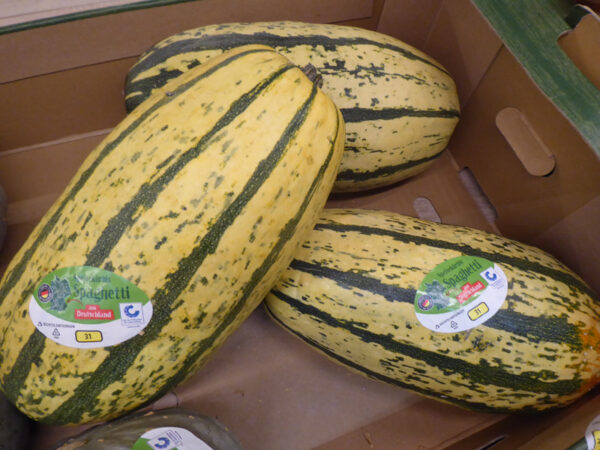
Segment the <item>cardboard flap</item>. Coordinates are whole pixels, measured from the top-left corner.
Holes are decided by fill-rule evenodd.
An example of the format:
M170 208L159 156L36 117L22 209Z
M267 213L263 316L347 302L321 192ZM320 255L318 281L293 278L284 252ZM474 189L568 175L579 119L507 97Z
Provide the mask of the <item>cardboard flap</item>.
M250 2L243 0L231 0L222 8L222 0L166 0L137 2L126 6L96 9L78 13L62 15L0 27L0 52L3 56L0 72L0 83L7 82L78 67L137 56L158 41L178 32L212 23L236 22L243 18L247 21L280 20L292 17L296 20L325 23L348 21L372 16L374 8L373 0L338 0L322 3L306 0L299 0L290 4L276 0L262 0L258 2Z
M563 50L585 76L600 90L600 58L598 54L600 49L600 16L588 7L576 5L566 20L573 26L573 30L568 31L559 37L558 43ZM597 46L589 45L590 42L597 42Z
M541 90L573 125L598 156L600 156L600 91L584 74L562 49L558 43L559 37L571 29L566 19L573 4L567 0L516 2L509 0L471 0L495 30L506 46ZM588 42L589 50L597 55L600 50L600 42Z

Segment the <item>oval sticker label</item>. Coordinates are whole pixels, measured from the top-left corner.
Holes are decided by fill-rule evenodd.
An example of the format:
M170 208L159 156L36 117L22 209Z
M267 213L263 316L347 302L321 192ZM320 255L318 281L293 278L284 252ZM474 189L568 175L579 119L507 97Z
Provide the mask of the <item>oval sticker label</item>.
M499 265L480 257L462 256L445 261L434 268L424 279L420 285L415 298L415 309L418 320L426 327L433 331L445 333L451 333L463 331L476 327L491 318L500 308L505 300L508 288L507 278Z
M146 294L135 285L124 278L103 269L85 266L78 266L59 269L45 276L35 288L29 303L29 315L35 327L47 337L62 345L79 348L92 348L116 345L133 337L146 327L152 316L153 311L152 304Z
M134 444L131 450L208 450L212 450L212 448L192 433L184 428L168 427L163 427L150 430L143 434Z

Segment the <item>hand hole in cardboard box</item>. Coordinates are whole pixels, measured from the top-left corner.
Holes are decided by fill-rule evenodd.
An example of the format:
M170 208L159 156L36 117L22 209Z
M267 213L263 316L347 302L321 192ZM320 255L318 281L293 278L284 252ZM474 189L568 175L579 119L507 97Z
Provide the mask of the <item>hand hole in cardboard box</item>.
M497 127L508 143L513 151L528 173L535 176L548 176L552 174L556 165L556 159L522 112L516 108L512 107L508 107L501 110L497 113L495 121Z

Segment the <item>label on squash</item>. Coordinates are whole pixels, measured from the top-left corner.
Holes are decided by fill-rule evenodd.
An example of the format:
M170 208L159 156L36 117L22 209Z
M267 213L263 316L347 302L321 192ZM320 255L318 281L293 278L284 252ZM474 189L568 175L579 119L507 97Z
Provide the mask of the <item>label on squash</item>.
M124 278L109 271L94 267L78 266L59 269L45 276L35 288L29 306L29 316L36 328L48 338L62 345L78 348L92 348L116 345L134 337L144 329L152 317L153 307L147 295L135 285Z
M168 427L161 427L146 432L135 442L131 450L212 450L212 448L192 433L184 428Z
M596 450L600 449L600 415L595 417L593 421L589 424L586 430L585 437L586 442L588 450Z
M415 298L415 309L418 320L430 330L445 333L453 333L467 330L475 327L490 319L500 308L505 300L508 288L506 277L500 266L484 258L469 256L462 256L445 261L437 266L425 276L417 291Z

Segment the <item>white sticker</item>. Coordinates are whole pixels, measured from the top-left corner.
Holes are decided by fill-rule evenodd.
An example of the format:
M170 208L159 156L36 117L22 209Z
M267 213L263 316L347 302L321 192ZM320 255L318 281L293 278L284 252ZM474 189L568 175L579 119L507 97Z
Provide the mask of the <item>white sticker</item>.
M123 342L139 334L149 323L153 313L152 303L144 292L127 280L111 272L93 267L79 266L63 268L53 272L44 277L32 294L29 305L29 315L35 327L48 338L62 345L78 348L90 348L112 346Z
M417 318L424 326L433 331L445 333L453 333L467 330L475 327L490 319L501 307L505 300L508 289L507 278L499 265L480 257L462 256L445 261L434 268L424 279L418 289L415 298L415 310Z
M214 450L210 446L189 431L183 428L169 427L162 427L153 429L143 434L135 443L131 450Z
M585 437L588 449L589 450L596 450L600 449L600 415L595 417L586 430Z

